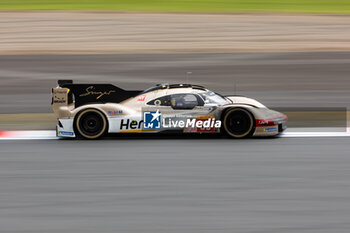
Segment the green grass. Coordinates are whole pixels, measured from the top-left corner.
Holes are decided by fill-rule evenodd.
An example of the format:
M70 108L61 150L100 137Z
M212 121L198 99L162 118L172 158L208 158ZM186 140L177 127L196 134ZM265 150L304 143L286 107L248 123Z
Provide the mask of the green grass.
M129 11L158 12L208 12L219 13L242 12L283 12L306 13L350 13L350 0L0 0L0 10L106 10Z

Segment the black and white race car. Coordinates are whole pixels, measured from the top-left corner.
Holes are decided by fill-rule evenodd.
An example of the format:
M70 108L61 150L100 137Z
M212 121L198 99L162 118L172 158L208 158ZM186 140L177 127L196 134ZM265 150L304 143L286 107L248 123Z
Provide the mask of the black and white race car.
M57 136L64 137L76 137L88 139L96 139L108 133L150 133L169 132L198 133L223 133L233 138L243 138L253 136L272 136L277 135L286 129L287 116L281 113L271 110L256 100L241 96L223 96L198 85L182 84L160 84L143 91L128 91L110 84L75 84L70 80L59 80L57 87L52 89L52 108L58 120L57 129Z

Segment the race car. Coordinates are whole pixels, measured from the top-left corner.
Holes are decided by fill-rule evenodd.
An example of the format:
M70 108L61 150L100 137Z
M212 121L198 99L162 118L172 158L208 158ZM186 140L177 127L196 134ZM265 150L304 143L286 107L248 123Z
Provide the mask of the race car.
M143 91L131 90L126 90L110 84L73 84L73 80L58 80L58 86L52 89L52 109L58 120L56 131L58 137L73 137L85 139L97 139L109 133L165 133L169 132L192 133L219 133L234 138L245 138L253 136L276 136L286 129L287 116L279 112L271 110L256 100L241 96L223 96L198 85L184 84L158 84Z

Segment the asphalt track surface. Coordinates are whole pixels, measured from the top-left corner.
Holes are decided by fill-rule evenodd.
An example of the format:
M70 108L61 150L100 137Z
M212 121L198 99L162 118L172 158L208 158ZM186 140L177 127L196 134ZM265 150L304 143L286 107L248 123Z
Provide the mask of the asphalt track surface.
M184 232L296 233L348 233L350 228L350 174L349 137L295 138L280 138L237 140L217 138L183 138L176 136L146 138L137 136L129 136L128 138L114 137L96 141L56 140L30 141L0 141L0 220L1 232L28 232L45 233L78 232L86 233L107 232L177 233Z
M0 55L0 113L50 113L50 89L56 85L56 79L72 79L77 82L112 83L126 89L144 89L158 83L183 83L188 82L203 85L215 91L225 94L238 94L255 98L270 107L326 108L335 107L345 108L350 106L350 52L306 52L284 53L214 53L180 54L129 54L87 55ZM187 72L192 72L187 79L186 76Z

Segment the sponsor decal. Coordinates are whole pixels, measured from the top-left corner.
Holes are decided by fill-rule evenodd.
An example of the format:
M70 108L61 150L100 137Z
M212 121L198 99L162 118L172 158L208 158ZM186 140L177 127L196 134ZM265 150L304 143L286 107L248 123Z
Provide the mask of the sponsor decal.
M137 101L145 101L146 95L141 95L139 96Z
M195 118L188 118L183 116L179 117L168 117L167 114L165 118L159 110L155 111L144 111L142 120L129 119L125 118L120 120L120 132L134 132L149 131L153 131L161 129L184 129L184 132L214 132L221 127L222 122L220 120L216 120L213 116L202 116Z
M66 101L64 100L60 100L55 98L53 102L54 103L66 103Z
M67 89L54 89L53 92L55 94L65 94L69 92L69 89L65 90Z
M120 128L120 130L127 130L131 129L133 130L137 129L141 129L143 124L143 120L139 121L139 122L135 120L127 119L121 119Z
M162 129L179 128L184 128L186 132L215 132L215 128L216 129L221 127L221 121L216 119L212 116L203 116L196 118L187 118L183 116L178 117L162 117L160 110L155 111L147 111L143 112L143 129L157 129L164 128Z
M160 129L161 127L161 114L158 109L156 112L146 111L143 113L144 129Z
M258 125L265 125L269 124L269 120L258 120Z
M264 131L267 132L276 132L277 130L277 128L273 127L275 128L265 128Z
M256 122L256 126L259 127L273 126L276 125L274 121L269 119L257 119Z
M121 110L117 110L115 111L108 111L108 115L118 115L123 113L123 111Z
M60 90L54 90L53 94L52 103L66 103L66 96L67 92L65 89L64 91Z
M188 122L188 127L183 131L186 132L195 132L206 133L215 132L217 128L220 128L221 126L221 121L216 121L214 117L212 116L201 116L197 118L195 124L193 119Z
M213 109L211 108L210 108L202 106L196 106L192 109L197 110L204 110L202 109L210 111Z
M75 134L73 132L63 131L58 131L59 136L60 135L67 136L72 136Z
M86 93L80 94L79 96L81 97L93 95L97 95L96 100L100 99L101 97L105 95L109 95L114 92L115 92L115 90L105 91L104 92L95 90L95 87L93 86L88 86L90 87L86 88Z
M216 128L220 128L221 126L221 121L214 118L210 118L206 120L200 119L194 119L178 120L174 120L170 118L166 120L168 121L163 120L163 127L166 128L187 128L195 130L189 132L196 132L207 131L207 132L211 131Z

